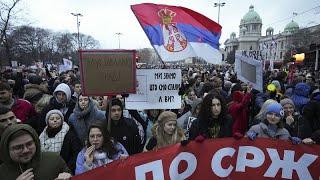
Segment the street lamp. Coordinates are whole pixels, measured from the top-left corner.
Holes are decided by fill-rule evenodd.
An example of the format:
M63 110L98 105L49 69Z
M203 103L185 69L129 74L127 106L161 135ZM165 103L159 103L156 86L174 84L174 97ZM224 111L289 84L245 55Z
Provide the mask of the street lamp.
M123 35L121 32L116 32L118 33L114 33L118 36L118 49L120 49L120 36Z
M219 25L220 15L220 7L222 7L227 3L223 2L221 4L220 0L219 1L218 3L214 3L214 7L218 7L218 23Z
M84 16L82 14L78 13L71 13L71 15L76 16L77 20L77 33L78 47L79 51L81 47L80 43L79 28L80 24L79 20L79 16Z

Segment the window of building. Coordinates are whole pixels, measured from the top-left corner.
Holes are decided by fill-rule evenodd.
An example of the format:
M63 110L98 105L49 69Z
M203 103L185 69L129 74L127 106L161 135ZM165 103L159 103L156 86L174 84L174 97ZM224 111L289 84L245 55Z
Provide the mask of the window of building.
M280 52L280 59L282 59L282 52Z
M281 49L283 49L284 44L282 40L281 45Z

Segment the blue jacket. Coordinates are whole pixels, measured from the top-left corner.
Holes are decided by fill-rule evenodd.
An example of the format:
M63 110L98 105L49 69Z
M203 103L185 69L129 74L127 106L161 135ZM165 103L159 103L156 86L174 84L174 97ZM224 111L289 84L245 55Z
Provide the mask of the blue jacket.
M76 133L81 142L84 144L88 134L88 129L91 123L98 120L105 120L105 112L98 109L91 99L90 101L89 101L89 108L85 111L81 110L78 104L76 105L73 112L69 118L69 119L68 123L73 126Z
M293 95L290 97L294 103L297 111L301 113L304 106L308 103L310 99L309 98L310 86L305 83L297 83L293 91Z
M105 158L98 160L94 158L92 165L87 165L85 162L85 153L87 148L86 147L82 149L79 153L77 157L76 163L76 167L75 174L77 175L93 169L106 164L110 163L115 160L117 160L119 159L121 155L126 156L128 156L128 153L124 147L121 143L117 143L113 145L115 146L115 147L118 151L118 153L114 155L113 156L110 160L107 155ZM100 165L99 161L105 163L101 164Z

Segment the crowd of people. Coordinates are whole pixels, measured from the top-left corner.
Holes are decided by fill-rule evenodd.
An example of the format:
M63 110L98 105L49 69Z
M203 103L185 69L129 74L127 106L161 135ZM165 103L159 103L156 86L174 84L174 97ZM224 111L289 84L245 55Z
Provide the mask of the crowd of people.
M131 110L125 109L125 98L128 94L112 96L98 96L90 97L82 94L79 72L77 68L58 74L55 69L41 68L37 69L23 68L2 70L0 78L0 164L0 179L16 179L20 180L39 179L66 179L112 162L116 160L124 160L129 156L146 151L152 151L171 145L179 143L183 146L187 146L190 141L194 140L200 143L207 139L230 137L237 139L248 138L253 141L258 138L270 138L290 141L294 144L320 144L320 104L319 75L310 70L298 69L293 73L289 73L284 69L264 72L264 91L260 92L253 88L252 84L239 81L231 65L220 66L216 65L183 65L176 67L182 69L182 78L179 93L182 98L182 109L165 109Z

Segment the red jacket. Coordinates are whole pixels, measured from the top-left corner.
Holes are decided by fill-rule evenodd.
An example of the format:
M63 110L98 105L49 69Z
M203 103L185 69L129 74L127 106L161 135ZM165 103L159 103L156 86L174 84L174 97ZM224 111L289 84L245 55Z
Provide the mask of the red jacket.
M247 130L249 117L249 112L248 105L250 102L252 94L250 93L245 94L239 91L235 91L232 95L232 100L233 100L228 109L228 111L231 115L234 121L232 128L232 132L234 136L235 133L241 133L243 136Z
M20 119L23 124L27 119L29 119L31 117L36 115L36 112L34 108L31 103L23 99L17 99L19 98L15 99L14 100L14 104L11 109L12 111L18 119Z

